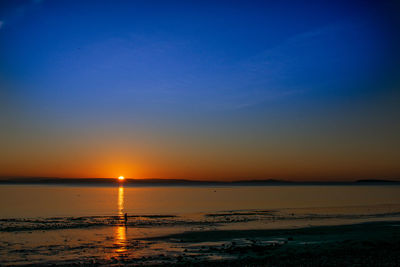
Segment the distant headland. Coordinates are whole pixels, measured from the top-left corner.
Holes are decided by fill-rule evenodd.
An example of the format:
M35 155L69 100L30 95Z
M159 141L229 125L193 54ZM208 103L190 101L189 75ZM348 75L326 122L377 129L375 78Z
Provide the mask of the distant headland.
M400 181L396 180L374 179L364 179L352 181L294 181L270 179L260 180L248 180L226 181L193 180L183 179L132 179L126 178L123 184L129 186L257 186L280 185L368 185L373 184L400 185ZM27 184L70 185L105 185L122 184L115 178L69 178L47 177L0 177L0 184Z

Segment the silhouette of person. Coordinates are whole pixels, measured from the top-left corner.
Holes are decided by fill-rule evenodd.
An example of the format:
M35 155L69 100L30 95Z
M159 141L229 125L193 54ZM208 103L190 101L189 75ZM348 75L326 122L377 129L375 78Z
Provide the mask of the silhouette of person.
M124 215L124 223L127 224L128 217L126 212Z

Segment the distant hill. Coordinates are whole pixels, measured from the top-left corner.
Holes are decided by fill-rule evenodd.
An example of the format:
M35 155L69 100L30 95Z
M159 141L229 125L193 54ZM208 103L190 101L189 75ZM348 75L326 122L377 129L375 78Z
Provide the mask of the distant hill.
M399 181L373 179L366 179L347 182L325 182L321 181L307 182L297 182L271 179L261 180L249 180L227 181L205 181L178 179L127 179L122 183L126 185L139 186L245 186L290 185L349 185L372 184L400 184ZM83 185L115 185L121 183L115 178L68 178L46 177L16 177L12 178L8 177L0 178L0 184L46 184Z
M361 180L357 180L356 183L399 183L400 181L389 180L373 179L363 179Z
M122 184L133 185L241 185L272 184L278 184L289 183L289 182L274 180L271 179L267 180L251 180L249 181L245 180L229 182L215 181L202 181L196 180L174 179L126 179ZM120 183L117 179L113 178L63 178L41 177L23 177L19 178L6 178L0 179L0 184L118 184Z

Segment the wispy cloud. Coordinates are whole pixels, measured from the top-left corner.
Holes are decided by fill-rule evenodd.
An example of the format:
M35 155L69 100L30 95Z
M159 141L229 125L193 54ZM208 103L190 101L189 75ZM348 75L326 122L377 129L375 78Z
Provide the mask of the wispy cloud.
M340 84L345 79L353 79L352 67L346 69L341 66L356 66L351 62L357 62L371 57L363 51L356 53L359 44L355 42L348 44L346 40L359 38L367 43L373 43L372 35L367 29L365 21L351 20L344 20L312 29L291 36L274 46L268 48L238 62L230 67L235 74L228 77L223 85L218 87L207 100L207 104L213 107L224 109L240 109L264 104L268 102L304 94L311 91L324 90L328 87ZM333 71L337 75L332 75Z

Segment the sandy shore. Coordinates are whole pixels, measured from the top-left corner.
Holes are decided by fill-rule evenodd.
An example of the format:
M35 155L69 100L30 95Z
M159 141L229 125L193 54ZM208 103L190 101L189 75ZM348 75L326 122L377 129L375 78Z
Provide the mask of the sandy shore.
M162 238L177 240L177 242L214 242L223 241L222 245L201 246L200 250L205 254L209 253L225 255L232 255L232 259L220 260L209 260L203 261L193 259L189 256L179 258L177 262L179 265L222 266L400 266L400 222L376 222L359 224L338 226L326 226L284 230L215 231L199 232L189 232L167 236Z
M88 256L80 256L79 251L75 258L67 259L56 259L39 264L49 266L138 266L142 265L151 266L289 266L400 266L400 221L387 221L335 226L322 226L291 229L259 230L217 230L193 231L129 240L123 245L125 250L111 257ZM152 254L139 254L141 247L153 245ZM35 264L22 264L17 265L28 266L35 266ZM97 243L97 249L102 248L102 243ZM64 251L53 252L62 255ZM83 246L79 249L84 250L88 248Z

